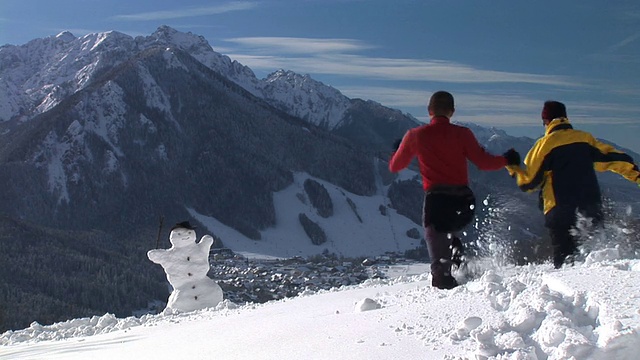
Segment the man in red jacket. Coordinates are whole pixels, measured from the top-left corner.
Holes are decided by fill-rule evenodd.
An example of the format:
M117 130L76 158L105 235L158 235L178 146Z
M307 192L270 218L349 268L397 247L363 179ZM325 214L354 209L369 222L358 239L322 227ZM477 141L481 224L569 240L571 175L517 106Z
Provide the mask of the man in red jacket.
M451 273L452 245L462 246L455 233L471 222L474 216L475 198L469 186L467 158L482 170L497 170L508 165L520 163L520 155L512 148L502 156L492 155L480 146L471 130L462 126L451 124L450 119L455 111L453 95L444 91L437 91L431 96L428 107L431 123L411 129L406 133L389 163L390 172L397 172L409 166L413 158L417 156L425 193L423 213L423 221L427 246L431 261L432 285L442 289L450 289L458 285Z

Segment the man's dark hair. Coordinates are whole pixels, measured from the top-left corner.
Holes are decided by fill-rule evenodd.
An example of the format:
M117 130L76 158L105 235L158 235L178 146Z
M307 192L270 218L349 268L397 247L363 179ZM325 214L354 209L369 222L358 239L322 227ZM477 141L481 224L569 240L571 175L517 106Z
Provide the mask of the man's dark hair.
M454 103L454 99L452 94L448 92L444 91L436 91L431 97L429 102L428 109L434 115L449 115L449 111L450 112L455 110Z

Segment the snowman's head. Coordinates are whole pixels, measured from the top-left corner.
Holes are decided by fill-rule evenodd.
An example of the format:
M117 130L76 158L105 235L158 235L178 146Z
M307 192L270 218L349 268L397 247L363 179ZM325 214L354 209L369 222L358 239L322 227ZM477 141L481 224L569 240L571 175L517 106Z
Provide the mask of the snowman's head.
M170 238L171 244L175 247L182 247L192 245L195 243L196 237L196 233L193 227L188 224L188 222L178 224L171 229Z

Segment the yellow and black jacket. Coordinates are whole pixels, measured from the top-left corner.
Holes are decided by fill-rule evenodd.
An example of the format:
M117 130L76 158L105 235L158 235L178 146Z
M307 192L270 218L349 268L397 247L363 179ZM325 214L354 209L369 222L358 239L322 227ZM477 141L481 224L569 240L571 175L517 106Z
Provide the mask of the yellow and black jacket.
M625 178L640 185L640 172L630 156L612 147L597 140L589 133L574 129L567 118L556 118L547 125L545 135L539 139L528 153L524 161L526 169L515 166L508 166L509 173L517 176L517 183L521 190L531 192L541 187L542 209L545 215L545 225L550 228L568 227L574 224L576 211L584 212L589 216L599 216L601 212L601 194L595 171L610 171L620 174Z

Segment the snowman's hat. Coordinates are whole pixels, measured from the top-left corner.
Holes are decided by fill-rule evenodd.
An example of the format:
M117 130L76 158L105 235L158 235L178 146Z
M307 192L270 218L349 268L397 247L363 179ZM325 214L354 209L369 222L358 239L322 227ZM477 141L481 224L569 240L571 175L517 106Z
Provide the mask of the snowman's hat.
M188 222L190 221L184 221L179 223L178 223L171 228L170 231L172 231L179 228L182 228L190 230L194 230L198 227L193 226Z

